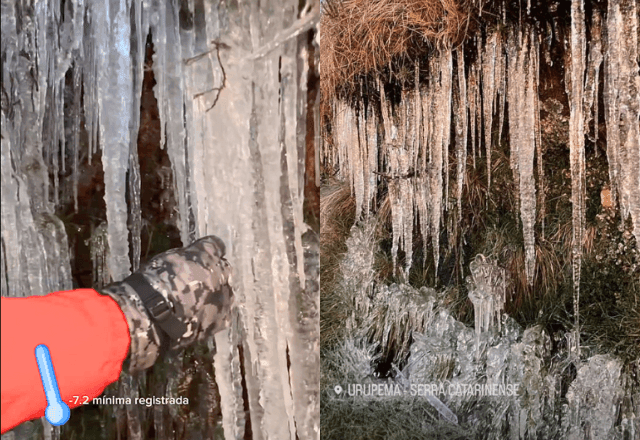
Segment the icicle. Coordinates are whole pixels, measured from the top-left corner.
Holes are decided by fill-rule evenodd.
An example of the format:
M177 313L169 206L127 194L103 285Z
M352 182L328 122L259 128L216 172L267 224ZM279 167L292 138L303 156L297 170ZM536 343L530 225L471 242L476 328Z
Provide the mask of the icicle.
M580 277L583 245L585 208L585 170L583 101L584 95L585 48L584 11L583 0L572 0L571 11L571 58L569 90L570 118L570 156L572 191L572 239L573 295L575 327L575 350L573 354L579 357L580 353L579 324L579 311Z
M586 72L584 109L585 121L584 126L590 141L595 144L596 155L599 151L597 145L599 131L598 128L599 123L598 118L598 97L599 77L600 67L603 60L602 49L602 18L598 9L594 8L592 14L592 24L590 29L591 37L589 41L589 51L588 64ZM593 121L594 127L593 136L589 132L589 126L591 121Z
M458 217L458 228L462 223L462 195L466 172L467 152L467 93L465 69L464 58L464 46L460 46L457 50L457 76L458 82L454 99L454 113L456 141L457 177L457 184L456 193Z
M359 218L362 214L365 196L365 188L364 181L366 172L362 156L362 150L360 143L364 141L359 133L364 133L364 119L363 111L359 112L358 118L354 109L350 105L343 101L339 101L336 105L335 121L336 139L338 154L338 161L340 165L340 170L343 177L348 179L352 192L355 193L356 203L356 217Z
M367 200L367 212L369 212L374 202L377 190L378 160L378 137L377 133L378 125L378 119L370 101L367 111L367 117L365 126L366 136L366 148L368 152L368 174L366 177L369 182L369 192L366 196Z
M78 213L78 177L79 150L80 130L80 119L81 115L80 100L82 91L81 84L81 67L78 63L74 66L73 73L73 105L72 109L73 113L73 136L72 153L73 157L72 172L73 190L74 212Z
M359 109L359 111L353 113L353 129L350 133L350 138L347 145L349 153L349 160L348 165L350 168L349 172L352 178L352 187L356 197L356 219L362 218L366 188L365 185L365 172L366 174L364 155L364 109Z
M538 202L539 212L539 216L541 220L541 234L544 239L545 234L544 229L545 229L546 201L543 154L541 135L540 110L539 79L539 45L535 45L532 68L534 73L535 78L533 82L534 87L532 99L534 100L534 112L535 122L534 126L536 147L536 157L538 170L538 188L539 198Z
M367 138L366 121L365 109L362 105L358 115L358 142L359 154L361 155L362 165L359 171L359 178L362 182L363 214L368 215L369 213L369 204L370 202L369 197L370 191L369 184L370 186L369 171L369 154Z
M107 211L109 251L108 266L114 280L120 280L126 277L130 271L128 230L127 226L126 177L130 148L130 123L132 115L132 92L130 42L131 33L129 11L126 0L120 0L115 11L111 11L105 4L98 3L92 4L96 25L96 40L106 40L103 47L97 46L97 50L104 49L97 55L99 67L98 88L100 122L100 143L102 147L102 162L104 171L105 197ZM110 15L114 17L112 27L107 25L101 28L99 23L108 23Z
M226 330L215 334L216 348L216 353L214 357L215 374L221 399L221 405L223 420L223 426L226 439L239 439L244 437L244 417L242 405L242 395L240 363L239 355L237 345L237 338L232 331Z
M171 161L174 191L178 201L179 227L182 243L185 245L189 243L189 209L187 197L188 188L185 140L186 134L185 127L184 98L183 60L182 45L179 30L179 5L175 3L168 3L166 9L166 40L156 47L156 52L164 51L166 59L166 64L162 65L153 64L154 74L159 87L164 89L164 100L160 100L157 95L159 107L164 106L164 111L160 111L161 125L166 125L166 138L167 152ZM165 70L162 74L157 73L163 66ZM160 82L163 77L164 82Z
M399 248L400 239L403 235L403 220L402 215L403 213L401 201L400 186L399 182L397 178L393 178L388 181L388 195L391 207L392 227L392 247L391 251L392 257L392 263L394 270L394 275L397 271L397 255Z
M413 153L413 168L418 175L420 167L419 164L420 156L422 153L422 149L421 145L423 133L422 132L423 128L422 121L422 100L420 94L420 68L419 61L416 60L414 70L414 86L413 97L412 97L414 106L413 110L414 118L413 124L414 136L414 144L412 149Z
M140 198L141 186L141 180L138 156L138 138L140 123L140 104L144 72L144 64L146 52L146 41L148 33L148 22L140 0L134 0L133 11L133 23L132 34L134 35L132 53L133 64L132 68L133 76L132 115L131 132L129 152L129 173L128 177L130 224L132 243L132 260L133 270L136 271L139 267L141 255L141 238L142 220L141 216L142 210Z
M45 264L45 270L46 274L44 282L44 293L60 290L70 290L72 287L72 282L68 243L65 229L62 221L52 214L42 213L34 219L36 227L40 237L40 244Z
M476 70L476 62L470 66L469 79L469 85L468 90L469 96L467 100L469 104L469 115L471 126L470 131L471 137L472 153L473 167L476 168L476 139L477 123L478 119L477 114L477 103L478 87Z
M637 171L640 167L640 130L638 122L640 118L640 104L638 98L640 91L640 75L637 68L639 38L638 33L638 13L637 2L633 0L611 0L608 4L606 28L607 42L604 72L605 87L604 94L605 113L607 129L607 151L610 179L615 190L611 193L619 202L621 216L624 222L630 215L637 245L640 250L640 175Z
M432 87L436 95L436 101L432 107L434 124L433 143L434 147L432 150L433 154L430 169L430 196L432 200L431 221L430 229L432 240L436 274L438 269L440 252L439 242L440 238L440 228L442 212L442 199L447 196L443 192L443 168L447 163L444 156L447 156L450 138L451 118L452 72L452 54L450 49L441 53L439 57L432 62L430 72L432 84L437 85Z
M497 142L499 147L502 140L502 135L504 124L504 119L506 112L505 106L506 96L506 57L503 38L499 32L496 32L496 53L495 76L495 83L496 99L499 103L494 105L498 113L499 120L498 125L498 133ZM497 110L499 105L499 111Z
M441 55L443 59L441 80L442 94L440 104L441 118L437 127L443 131L442 147L443 151L444 184L444 193L443 197L444 205L444 210L449 210L451 198L449 192L449 149L451 138L451 128L452 124L451 115L452 109L453 73L452 48L442 49Z
M537 75L536 68L538 64L538 48L531 29L527 29L524 34L518 40L514 34L515 31L510 32L508 43L509 65L508 83L510 144L511 152L510 162L516 184L519 189L519 199L525 249L525 265L528 283L532 285L535 272L535 242L534 229L536 214L536 192L533 170L533 166L536 147L536 117L535 113L537 96L535 84Z
M484 119L484 137L487 160L487 191L489 194L491 187L492 160L492 122L495 97L495 74L496 48L498 36L497 32L491 35L485 45L482 55L482 77L481 75L483 100L482 104Z

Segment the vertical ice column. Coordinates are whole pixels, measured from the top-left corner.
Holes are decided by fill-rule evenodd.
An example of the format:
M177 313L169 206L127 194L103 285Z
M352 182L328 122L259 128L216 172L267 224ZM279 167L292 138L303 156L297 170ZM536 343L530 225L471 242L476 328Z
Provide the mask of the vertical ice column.
M132 109L129 156L128 192L129 196L129 219L132 243L132 262L134 272L139 267L141 255L141 235L142 223L141 190L141 179L138 155L138 137L140 126L140 107L146 50L146 42L149 29L148 17L149 13L147 6L140 0L133 0L133 5L131 9L132 16L132 39L133 45L131 50L132 60Z
M586 48L584 22L584 7L583 0L572 0L571 9L571 58L569 92L570 115L569 128L571 181L572 185L572 251L573 291L575 346L571 348L578 357L580 353L579 326L579 311L580 277L582 258L585 215L585 186L584 117L584 79Z
M487 159L487 191L489 192L491 188L492 154L492 127L495 96L495 77L497 40L500 38L498 31L489 36L482 52L482 61L481 76L483 100L482 104L483 108L484 124L484 136Z
M127 221L126 180L130 150L130 127L132 115L132 71L130 49L131 28L129 12L131 3L126 0L112 0L106 3L99 2L92 4L94 16L98 71L98 93L100 136L105 187L105 198L108 226L108 240L110 251L108 259L108 267L113 280L121 280L130 273L129 248Z
M463 185L465 181L467 156L467 129L468 125L467 108L467 90L465 69L464 56L464 45L456 51L457 57L457 79L458 81L454 98L454 117L456 141L457 181L456 193L458 217L458 225L462 225L462 201Z
M535 273L535 244L536 192L533 166L536 149L536 143L539 137L536 133L537 125L536 109L538 97L536 92L538 48L532 29L528 28L517 34L515 30L510 32L507 45L508 57L508 89L510 144L510 160L515 182L519 189L518 195L523 232L525 252L525 265L528 283L532 285Z

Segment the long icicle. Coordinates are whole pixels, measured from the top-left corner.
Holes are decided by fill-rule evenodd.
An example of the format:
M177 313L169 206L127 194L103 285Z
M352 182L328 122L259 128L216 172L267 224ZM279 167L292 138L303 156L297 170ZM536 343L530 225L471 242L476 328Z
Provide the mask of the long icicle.
M455 123L457 166L457 189L456 193L458 217L458 225L461 225L462 213L462 192L466 172L467 150L467 93L464 58L464 48L462 45L457 51L457 73L458 83L456 99L454 101L456 107L454 113Z
M579 358L580 354L579 312L580 278L584 229L585 169L583 100L584 93L585 48L584 7L583 0L572 0L571 9L571 57L569 93L570 113L570 159L572 190L572 257L573 279L574 327L574 355Z

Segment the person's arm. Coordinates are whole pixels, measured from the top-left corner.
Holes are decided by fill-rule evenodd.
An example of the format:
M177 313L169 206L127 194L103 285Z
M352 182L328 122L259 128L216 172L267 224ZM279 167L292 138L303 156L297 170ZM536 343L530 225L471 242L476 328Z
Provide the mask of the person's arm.
M48 346L63 401L74 408L100 395L106 386L119 378L126 357L128 372L136 373L152 366L163 350L183 348L197 341L203 341L228 325L233 295L230 285L231 269L224 257L225 245L218 237L208 236L198 240L187 247L168 251L156 256L137 272L121 282L112 283L97 292L91 289L80 289L27 298L2 298L2 356L1 397L2 433L25 421L43 416L47 404L35 357L35 347L41 343Z
M129 329L123 312L114 300L91 289L79 289L53 293L48 295L23 298L1 298L1 433L5 432L25 421L44 416L47 403L35 356L36 345L45 344L49 349L62 399L72 408L79 406L90 401L101 394L106 386L118 379L130 345Z

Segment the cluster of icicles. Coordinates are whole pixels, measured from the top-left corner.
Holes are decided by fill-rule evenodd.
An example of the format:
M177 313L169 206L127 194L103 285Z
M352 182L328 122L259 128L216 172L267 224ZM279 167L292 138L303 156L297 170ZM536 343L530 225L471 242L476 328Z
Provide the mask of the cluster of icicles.
M171 163L181 239L184 245L203 235L217 234L227 243L227 257L234 268L233 284L237 309L232 328L216 333L215 375L225 439L244 438L246 421L249 417L254 438L315 438L319 436L318 324L317 257L313 233L303 222L304 174L304 113L310 50L298 50L297 36L316 25L318 11L309 3L302 13L296 0L283 1L280 8L246 2L229 8L225 2L116 0L94 2L42 0L31 5L2 1L2 215L1 278L2 296L30 296L72 288L69 247L64 223L53 214L71 199L77 210L85 208L77 193L83 156L101 152L104 175L106 219L90 240L96 286L123 279L139 267L141 250L141 178L137 149L147 39L153 43L153 70L160 125L160 148L165 148ZM142 414L130 406L126 411L116 410L118 437L127 428L131 439L142 439ZM173 438L177 414L164 411L165 417L154 417L153 422L157 438ZM60 175L69 175L73 194L61 194ZM191 424L185 438L206 435L197 424ZM162 383L160 395L176 393L171 381ZM46 427L45 434L57 438L61 428ZM138 392L138 386L118 389L127 396ZM224 51L218 52L217 42L225 39ZM142 394L152 391L141 386Z
M334 138L333 147L324 149L325 161L339 165L343 177L349 181L355 194L358 216L369 212L375 200L378 185L385 178L391 205L393 237L392 258L396 267L398 249L406 251L405 274L411 269L414 225L426 240L431 240L436 269L440 258L439 236L444 212L456 208L461 219L463 187L469 167L474 166L484 144L489 192L491 188L492 151L502 138L505 119L508 123L510 139L510 164L517 187L524 241L527 279L532 285L535 274L535 234L536 208L544 222L544 179L540 124L539 69L541 49L540 36L530 25L512 26L505 34L498 30L475 42L479 52L471 65L465 65L464 48L444 49L430 56L427 67L415 65L415 88L403 90L399 104L392 106L382 83L378 79L378 101L369 96L366 107L363 99L355 107L341 100L334 101L332 130ZM570 146L573 216L573 246L575 305L577 311L585 209L585 135L597 142L599 71L604 60L604 103L607 132L606 141L611 183L624 219L631 216L636 238L640 244L640 142L638 133L640 76L635 64L638 56L638 10L630 0L610 0L605 21L594 7L590 41L586 42L584 5L582 0L573 0L570 50L572 62L567 66L565 82L570 105ZM456 175L450 179L450 148L455 151ZM592 119L596 128L592 136L587 127Z

